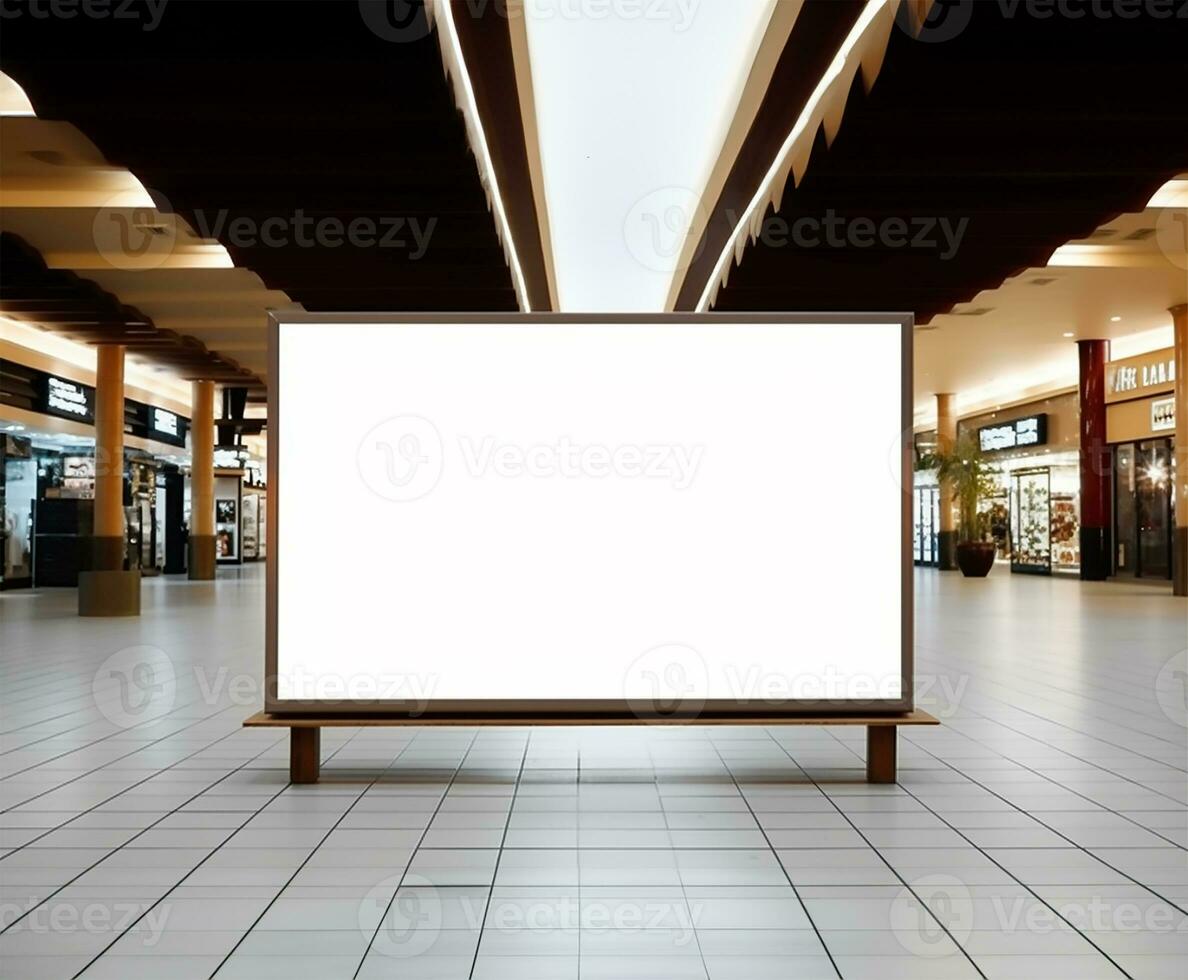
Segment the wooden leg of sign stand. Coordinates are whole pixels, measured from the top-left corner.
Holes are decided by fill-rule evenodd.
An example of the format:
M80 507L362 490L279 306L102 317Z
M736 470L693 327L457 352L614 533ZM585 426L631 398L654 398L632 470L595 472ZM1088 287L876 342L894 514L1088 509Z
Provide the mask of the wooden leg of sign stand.
M896 782L897 759L897 729L894 725L876 726L867 726L867 782L886 784Z
M290 750L290 780L296 784L310 784L318 782L320 763L320 727L292 727L291 731Z

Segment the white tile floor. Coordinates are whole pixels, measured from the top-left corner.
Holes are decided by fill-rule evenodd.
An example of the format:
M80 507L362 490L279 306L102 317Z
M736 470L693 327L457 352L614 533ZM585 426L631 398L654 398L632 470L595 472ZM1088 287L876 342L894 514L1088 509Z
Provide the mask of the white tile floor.
M881 788L862 783L862 729L738 728L327 730L323 783L289 787L284 733L239 727L258 702L263 588L258 568L215 584L147 580L140 620L79 620L71 591L0 596L0 762L0 974L7 978L458 978L580 980L822 978L1182 978L1188 968L1188 756L1186 718L1188 605L1158 588L1011 577L999 569L985 582L918 572L919 701L946 721L940 730L909 730L901 740L901 783Z

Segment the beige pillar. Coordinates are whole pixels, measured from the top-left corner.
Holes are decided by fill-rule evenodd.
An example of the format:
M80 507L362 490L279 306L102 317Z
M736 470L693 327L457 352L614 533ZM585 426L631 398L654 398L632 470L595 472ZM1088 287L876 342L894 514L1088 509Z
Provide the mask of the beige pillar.
M1179 304L1168 311L1173 315L1176 381L1175 392L1175 441L1173 457L1176 462L1174 491L1175 513L1175 526L1173 544L1173 582L1175 595L1188 597L1188 304Z
M947 481L940 485L940 506L938 544L938 563L941 570L952 570L956 568L956 524L954 516L955 507L952 488ZM939 393L935 395L937 408L937 451L942 454L951 451L956 441L956 424L955 395L951 393Z
M88 616L138 615L139 611L139 570L125 571L126 542L123 503L124 457L124 372L125 350L122 345L109 344L99 346L97 353L95 408L95 496L93 504L93 531L88 555L84 555L85 566L79 577L79 613Z
M214 517L214 381L193 381L190 439L191 443L191 508L189 536L188 570L190 579L209 580L215 578L216 559Z

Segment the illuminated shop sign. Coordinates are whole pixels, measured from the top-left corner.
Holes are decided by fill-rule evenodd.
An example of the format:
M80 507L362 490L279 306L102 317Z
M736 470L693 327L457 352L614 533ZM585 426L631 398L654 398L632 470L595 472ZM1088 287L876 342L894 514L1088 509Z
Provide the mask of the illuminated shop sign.
M996 425L979 428L979 445L982 452L989 452L1043 445L1047 443L1047 414L1039 414Z
M151 428L155 432L176 438L179 434L179 419L176 414L159 408L152 408L151 413Z
M1176 380L1174 349L1165 349L1107 364L1106 372L1106 401L1127 400L1156 393L1161 390L1172 390Z
M41 407L44 412L65 418L90 423L94 421L94 390L88 386L54 376L48 375L45 379L43 402Z
M1166 398L1152 401L1151 406L1151 431L1164 431L1175 430L1175 398Z

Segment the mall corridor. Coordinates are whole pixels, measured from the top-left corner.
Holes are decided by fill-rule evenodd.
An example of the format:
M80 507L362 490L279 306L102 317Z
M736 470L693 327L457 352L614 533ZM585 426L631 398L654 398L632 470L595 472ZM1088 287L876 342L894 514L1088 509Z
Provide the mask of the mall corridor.
M1184 606L1158 587L993 574L985 580L917 570L917 703L943 720L942 728L903 731L898 786L862 783L862 729L797 727L391 728L327 729L320 785L289 785L285 732L240 727L260 704L258 663L263 609L263 569L249 566L208 583L150 579L140 619L80 620L68 589L5 595L0 630L3 737L3 916L0 952L6 976L25 978L381 978L814 977L1177 978L1188 946L1188 824Z
M0 980L1186 980L1188 962L1188 0L0 0Z

